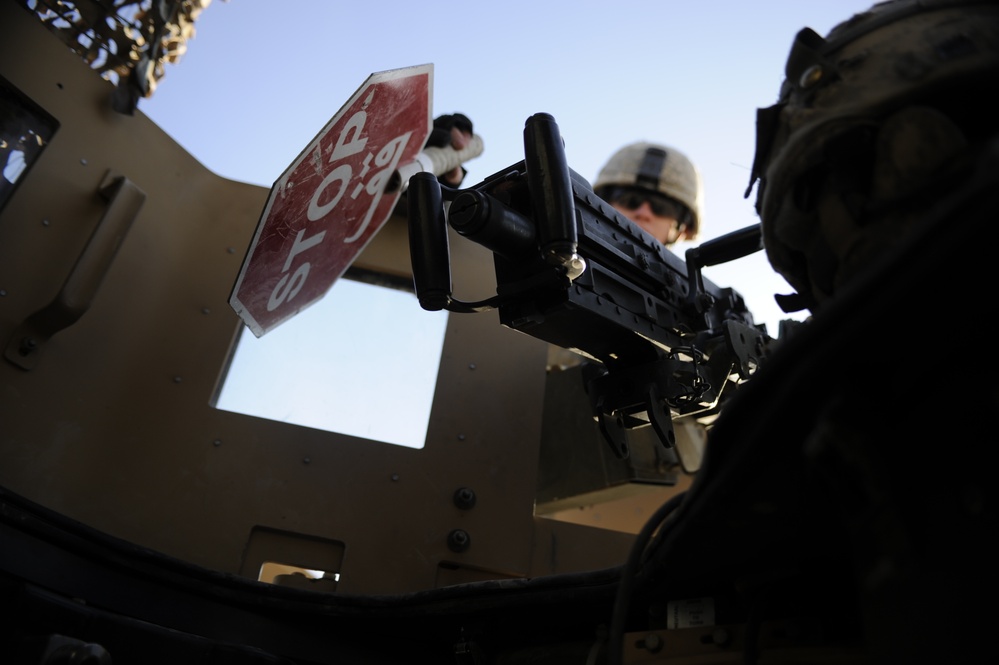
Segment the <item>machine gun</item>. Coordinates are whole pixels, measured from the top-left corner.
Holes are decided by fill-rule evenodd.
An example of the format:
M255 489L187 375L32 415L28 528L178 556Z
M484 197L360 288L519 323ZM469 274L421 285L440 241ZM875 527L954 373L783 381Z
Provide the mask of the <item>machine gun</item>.
M431 173L418 173L409 180L408 220L415 289L423 310L468 313L498 309L501 325L578 353L598 363L586 369L586 386L600 430L619 458L628 457L627 430L651 426L665 447L676 445L672 419L717 411L724 397L756 370L772 340L754 321L741 296L731 288L719 288L701 275L701 268L726 262L763 249L759 225L745 228L688 250L683 261L596 195L586 180L567 167L563 142L553 116L539 112L524 123L525 159L467 189L444 188ZM477 302L463 302L453 298L447 227L493 251L497 285L496 296Z

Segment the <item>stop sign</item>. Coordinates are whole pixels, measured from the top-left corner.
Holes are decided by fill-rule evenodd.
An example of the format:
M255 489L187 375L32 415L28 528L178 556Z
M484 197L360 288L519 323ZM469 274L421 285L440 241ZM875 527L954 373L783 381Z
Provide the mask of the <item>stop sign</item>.
M391 215L402 190L386 191L390 179L400 166L410 164L422 148L431 130L432 64L373 73L274 184L229 299L230 305L258 338L324 296Z

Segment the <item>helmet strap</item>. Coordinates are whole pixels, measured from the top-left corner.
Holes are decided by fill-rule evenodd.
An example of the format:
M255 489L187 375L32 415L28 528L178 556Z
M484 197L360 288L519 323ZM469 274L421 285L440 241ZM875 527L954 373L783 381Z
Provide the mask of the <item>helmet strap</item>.
M667 154L665 150L655 147L650 147L646 151L640 164L636 176L636 185L648 188L655 191L659 191L659 184L661 175L667 159Z

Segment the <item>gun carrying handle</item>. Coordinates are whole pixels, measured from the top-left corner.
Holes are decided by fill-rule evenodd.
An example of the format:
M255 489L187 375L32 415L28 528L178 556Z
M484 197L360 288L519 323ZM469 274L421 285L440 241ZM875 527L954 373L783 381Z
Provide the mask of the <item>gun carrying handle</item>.
M687 256L691 256L692 251L696 257L695 261L699 267L713 266L747 256L763 249L762 240L762 233L760 224L754 224L703 243L698 247L688 251Z
M88 242L56 297L47 305L28 317L14 332L5 349L5 358L27 371L34 368L44 343L55 334L75 323L90 307L126 235L145 201L146 194L127 178L108 171L98 188L98 194L108 202L107 209L95 228Z
M760 224L755 224L724 235L687 250L685 254L685 261L688 268L688 276L690 287L690 298L699 309L703 306L701 302L704 289L701 268L725 263L754 253L763 249L762 232Z

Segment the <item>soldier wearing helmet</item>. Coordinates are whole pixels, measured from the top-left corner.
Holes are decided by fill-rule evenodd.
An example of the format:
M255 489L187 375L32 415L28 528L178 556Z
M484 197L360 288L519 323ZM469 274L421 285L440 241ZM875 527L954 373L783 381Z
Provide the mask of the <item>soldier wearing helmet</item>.
M773 266L799 292L791 307L815 309L911 233L918 217L971 178L987 139L995 135L998 113L993 102L999 64L996 3L980 0L884 1L834 28L825 39L806 27L793 42L778 103L757 113L757 147L750 187L758 180L756 206L762 222L766 251Z
M744 389L733 395L711 429L704 468L685 504L687 518L670 525L681 536L662 545L671 562L709 559L720 547L698 549L697 541L722 533L732 544L767 543L747 557L725 553L710 569L746 569L733 583L770 578L752 592L772 607L817 601L807 616L819 625L847 627L837 642L857 651L841 662L901 663L988 662L994 660L993 611L950 612L999 595L995 466L999 398L994 371L995 332L991 321L999 227L999 4L994 0L888 0L842 22L824 37L805 27L793 40L776 104L757 112L757 144L752 176L767 258L797 292L779 299L786 311L808 309L813 315L782 340Z
M594 192L665 245L669 246L679 241L696 239L699 232L703 196L700 174L686 155L672 147L646 142L636 142L623 147L612 156L601 170L594 184Z

